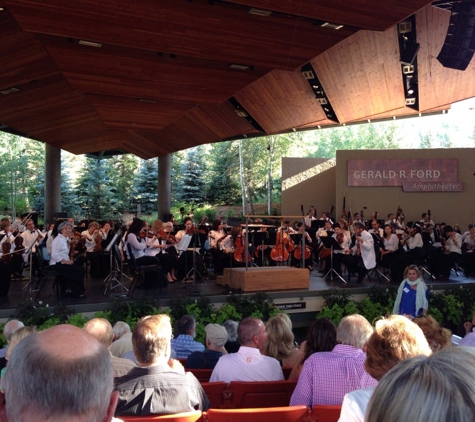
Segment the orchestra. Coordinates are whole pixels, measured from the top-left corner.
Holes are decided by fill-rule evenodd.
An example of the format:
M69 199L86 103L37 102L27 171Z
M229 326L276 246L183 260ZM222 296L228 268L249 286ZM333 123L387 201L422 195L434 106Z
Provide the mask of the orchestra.
M399 206L397 212L389 212L386 219L378 219L378 212L369 213L370 219L365 221L363 210L353 213L344 211L337 223L332 224L332 215L324 211L321 218L315 217L316 211L312 206L305 215L302 208L302 219L268 218L249 220L247 224L239 224L229 227L222 218L215 219L208 229L207 223L195 224L190 216L179 225L173 220L167 221L155 220L150 228L145 220L135 218L123 236L120 248L127 260L126 244L130 245L137 263L145 265L159 265L164 275L145 280L144 288L156 288L164 280L169 283L177 281L194 281L195 269L202 275L221 275L225 268L249 266L291 266L305 268L311 272L319 270L322 276L327 276L331 267L338 275L358 275L357 283L361 283L369 270L375 268L392 281L399 282L405 267L412 264L423 266L434 279L449 277L452 270L463 271L467 277L475 275L475 228L471 223L467 228L434 221L429 210L421 214L421 219L414 222L405 222L404 212ZM36 256L37 245L43 242L50 255L56 255L52 262L60 271L64 279L63 292L81 298L84 293L84 277L102 277L110 272L108 246L121 224L110 221L81 221L82 229L69 220L62 219L45 226L42 233L31 218L12 224L7 217L0 221L0 296L7 295L11 278L21 277L24 269L32 262L34 272L37 268ZM333 238L335 243L327 242L324 238ZM180 242L186 234L188 242ZM56 249L52 246L57 238Z

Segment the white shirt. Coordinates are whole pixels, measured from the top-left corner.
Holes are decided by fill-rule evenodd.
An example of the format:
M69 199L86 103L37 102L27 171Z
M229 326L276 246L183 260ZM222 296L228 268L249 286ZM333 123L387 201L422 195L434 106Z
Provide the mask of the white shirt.
M131 233L130 232L127 236L127 241L126 243L131 245L132 253L136 260L137 259L144 256L145 254L145 249L147 249L147 241L144 239L139 239L135 234ZM126 249L127 251L127 256L128 254L128 249Z
M387 237L383 237L384 249L388 251L389 250L394 251L398 250L399 246L399 241L398 237L394 234L391 234L390 238L388 239L385 238Z
M364 422L366 413L367 407L376 387L371 387L373 388L368 388L356 390L346 394L344 397L341 410L339 422Z
M462 237L459 233L455 232L454 233L454 239L450 238L447 240L446 245L447 249L451 252L457 253L460 254L462 253L461 249L462 243Z
M219 358L210 378L210 382L221 381L228 383L232 381L275 381L284 380L284 376L279 362L274 358L262 355L258 349L244 346L241 346L238 352L225 355Z
M70 250L68 243L68 239L66 237L59 233L54 239L52 243L51 256L49 264L54 265L64 260L70 260L69 256Z
M28 249L34 242L35 244L26 254L26 250L22 255L26 263L28 259L30 252L35 252L36 250L36 245L39 241L40 239L39 235L39 231L35 230L31 231L27 229L20 235L23 239L23 244L26 249Z
M376 266L376 257L374 247L374 241L372 235L365 230L364 229L360 235L364 241L360 244L361 257L362 257L365 268L369 270ZM351 253L355 254L357 249L357 241L356 241Z

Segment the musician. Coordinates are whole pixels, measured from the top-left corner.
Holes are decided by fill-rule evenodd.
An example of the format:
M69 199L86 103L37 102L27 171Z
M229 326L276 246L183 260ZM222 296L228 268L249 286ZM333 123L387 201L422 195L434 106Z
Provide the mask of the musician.
M87 252L94 252L95 247L96 245L96 241L102 241L102 236L99 232L99 228L100 226L98 222L94 221L93 221L88 224L88 229L82 232L81 235L86 241L86 244Z
M75 297L84 297L85 290L84 285L84 279L85 271L82 264L76 261L70 259L70 249L68 240L73 229L73 225L67 221L63 221L58 227L58 234L52 242L51 256L50 261L50 267L60 274L65 281L62 285L63 290L63 294L70 294Z
M193 243L200 240L197 235L196 240L191 240L187 251L179 251L179 260L177 266L177 278L181 280L188 280L193 281L194 275L189 273L194 267L194 261L196 262L197 270L200 271L205 272L205 268L203 266L203 262L202 257L198 251L198 244L193 249ZM175 238L179 243L185 234L194 236L196 233L196 229L193 224L191 217L186 217L183 221L185 228L176 232Z
M332 229L332 223L329 221L325 221L324 226L319 228L316 233L316 237L323 237L330 236L333 234Z
M374 234L378 236L380 238L382 238L384 234L384 230L381 228L380 227L379 223L377 220L373 219L371 222L372 230L371 228L368 232L371 234Z
M468 230L463 233L462 236L462 240L465 241L466 237L470 236L471 232L470 231L474 226L473 224L469 224L468 226Z
M10 242L13 238L11 231L11 226L10 222L8 218L3 218L5 219L0 220L0 282L0 296L5 296L8 294L10 286L10 282L12 275L10 260L6 257L1 258L3 254L3 248L1 246L5 241ZM11 247L6 244L5 250L11 251Z
M341 249L333 249L333 268L340 276L342 273L341 264L346 262L345 258L350 255L350 242L343 231L341 229L340 223L335 223L332 227L334 232L332 236L337 242Z
M26 250L21 254L25 264L29 264L30 254L33 253L32 258L33 267L32 269L34 273L38 268L38 263L36 255L36 246L45 236L39 230L35 229L34 221L30 218L26 223L26 228L24 232L20 235L23 240L22 243L22 247Z
M342 218L343 219L338 220L338 222L340 226L340 230L345 236L348 242L351 242L351 233L348 228L348 224L346 220Z
M472 225L470 225L469 233L465 236L464 245L464 265L465 275L468 277L474 274L475 270L475 227Z
M290 226L290 222L289 220L285 220L281 226L280 228L279 226L278 232L282 232L288 235L289 234L294 234L297 232Z
M154 256L148 256L145 254L145 250L153 247L153 239L149 239L147 236L148 232L148 226L146 221L136 218L134 218L126 234L126 244L131 246L131 253L132 253L138 265L160 265L160 261ZM137 287L146 289L158 287L164 284L163 272L159 269L157 272L149 271L145 273L145 279L143 285ZM126 250L127 255L130 259L128 246Z
M361 284L365 278L366 272L376 266L376 258L373 238L370 233L367 232L363 223L359 222L354 223L355 233L354 239L352 240L351 253L354 259L348 261L347 267L349 274L357 272L358 276L357 283Z
M291 260L291 266L298 266L302 258L297 258L295 255L297 250L299 250L298 254L302 257L302 252L306 251L302 249L303 243L301 239L299 243L293 238L295 246L294 253ZM308 232L305 230L305 247L309 249L310 253L306 261L306 265L311 272L313 269L312 261L313 262L311 251L312 240ZM303 235L304 231L304 224L301 222L297 222L296 225L298 229L298 234Z
M311 228L312 224L312 220L313 221L318 219L315 217L315 210L314 208L310 208L305 219L304 218L306 229ZM303 205L302 207L302 212L303 210Z
M178 256L177 248L174 246L178 243L173 233L174 231L174 225L172 221L169 221L163 224L165 225L163 226L164 230L167 234L166 245L166 250L165 248L166 253L167 253L173 256Z
M322 215L320 219L321 220L330 222L331 225L333 225L333 222L330 217L328 213L326 212L322 212Z
M103 276L106 271L108 264L108 259L105 263L99 254L99 252L102 252L102 246L103 236L100 230L100 226L97 221L93 221L88 224L88 229L81 232L81 236L85 241L86 253L86 257L90 264L90 273L92 277L99 277Z
M2 246L5 242L10 243L10 247L8 248L8 252L9 254L11 250L11 246L13 243L15 238L13 234L12 233L10 220L8 218L4 218L0 220L0 257L2 256L3 252L3 246ZM5 248L6 252L7 248Z
M418 222L420 223L422 227L433 226L434 226L434 223L430 218L428 214L429 213L422 213L421 218L422 219Z
M222 238L225 234L224 227L221 221L217 219L216 218L213 222L212 228L209 233L209 245L211 249L215 251L218 250L217 245L218 240Z
M114 230L112 229L113 223L108 221L106 221L103 226L99 229L99 233L102 239L101 244L103 250L106 249L109 244L114 236Z
M431 266L430 266L432 274L440 278L449 278L451 269L455 266L456 263L461 261L462 255L462 236L458 233L456 233L450 225L446 225L443 230L442 240L442 248L438 248L433 251L431 258Z
M399 241L398 237L394 234L392 226L389 224L384 225L384 234L382 238L383 245L380 249L381 259L381 266L384 274L387 274L387 272L391 267L394 259L399 250Z
M155 220L152 224L149 234L149 239L152 235L152 239L150 242L150 247L145 250L145 256L154 256L159 260L164 273L166 274L167 280L170 284L178 280L175 276L175 268L178 260L176 255L171 255L166 252L167 246L166 242L168 235L163 228L163 224L161 220Z
M403 229L403 227L400 221L396 218L394 213L389 213L388 215L388 219L385 223L385 225L395 225L396 229L401 230Z
M391 274L393 281L402 281L404 273L406 267L413 264L420 264L423 256L422 254L423 250L423 239L421 233L422 232L421 227L418 223L408 222L405 234L401 241L401 253L396 256L393 260L393 268Z

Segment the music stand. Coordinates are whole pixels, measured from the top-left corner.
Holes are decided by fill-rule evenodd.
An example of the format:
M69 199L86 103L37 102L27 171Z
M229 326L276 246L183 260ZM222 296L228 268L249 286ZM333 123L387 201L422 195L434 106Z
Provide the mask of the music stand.
M261 259L262 266L264 266L264 253L265 249L263 246L275 245L276 239L276 231L268 231L266 232L253 232L251 233L253 240L252 244L256 247L259 246L261 247L260 251Z
M324 278L327 278L329 274L331 275L331 279L333 282L333 279L337 277L338 278L342 280L346 285L347 283L344 279L333 267L333 256L334 250L340 250L342 249L340 245L335 238L331 237L332 236L328 236L326 237L320 237L320 239L325 247L331 249L330 262L330 269L324 276ZM332 277L335 273L336 277Z
M116 243L117 239L119 239L123 231L119 228L109 243L105 250L105 252L109 253L110 261L110 272L108 276L103 280L104 285L105 283L104 295L106 294L108 289L112 291L114 289L120 286L121 288L120 296L126 295L123 290L129 291L129 289L124 286L122 282L122 277L125 276L128 278L122 271L122 265L119 265L119 260L121 264L123 260L115 255L115 249L112 253L111 249Z
M311 227L312 229L316 229L323 228L325 225L326 220L312 220L311 223Z

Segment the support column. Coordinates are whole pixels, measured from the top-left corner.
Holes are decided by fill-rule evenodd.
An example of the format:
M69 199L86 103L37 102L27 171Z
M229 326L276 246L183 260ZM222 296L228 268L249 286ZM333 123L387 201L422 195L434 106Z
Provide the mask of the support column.
M170 193L171 187L171 155L170 154L163 156L159 157L158 162L158 218L163 220L164 214L170 214L171 201L171 197Z
M45 153L45 178L44 193L44 216L45 222L52 223L54 214L61 211L61 149L55 147L49 144L46 144Z

